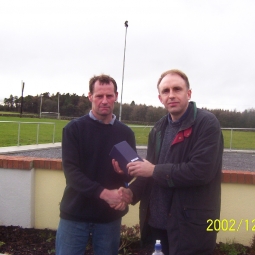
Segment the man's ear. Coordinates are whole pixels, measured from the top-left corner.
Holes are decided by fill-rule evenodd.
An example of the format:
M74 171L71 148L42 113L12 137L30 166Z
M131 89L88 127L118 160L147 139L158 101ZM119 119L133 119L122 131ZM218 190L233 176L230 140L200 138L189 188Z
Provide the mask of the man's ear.
M91 103L92 101L92 95L89 91L88 93L88 98Z
M117 102L118 98L118 92L115 92L115 96L116 96L115 102Z
M190 101L191 97L192 91L190 88L188 91L188 98Z
M158 98L163 105L162 99L160 94L159 93Z

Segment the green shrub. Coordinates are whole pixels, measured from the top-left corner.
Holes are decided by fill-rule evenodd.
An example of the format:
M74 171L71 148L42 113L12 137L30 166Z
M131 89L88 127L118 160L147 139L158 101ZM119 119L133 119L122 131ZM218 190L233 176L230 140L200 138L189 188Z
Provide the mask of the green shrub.
M221 243L220 241L219 245L219 249L220 251L225 253L227 255L242 255L246 254L246 248L242 245L237 243L233 240L234 241L228 241L225 243Z
M137 225L130 227L125 226L127 225L123 225L121 226L120 241L119 251L123 251L124 253L122 254L129 254L128 251L128 247L134 243L138 242L140 239L140 228L138 224L135 224Z

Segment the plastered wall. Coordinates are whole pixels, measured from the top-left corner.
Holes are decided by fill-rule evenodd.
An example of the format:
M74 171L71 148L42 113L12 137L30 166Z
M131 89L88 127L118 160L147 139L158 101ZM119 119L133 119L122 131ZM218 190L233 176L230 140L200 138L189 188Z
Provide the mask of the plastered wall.
M40 159L5 156L0 156L0 225L18 225L24 227L46 228L57 229L59 218L59 204L61 200L65 185L65 180L62 168L61 160ZM224 170L222 176L222 195L221 218L218 223L219 232L217 242L235 241L249 246L252 237L255 233L255 172L250 172L234 171ZM122 224L132 227L139 222L138 204L135 206L131 206L128 214L123 217Z

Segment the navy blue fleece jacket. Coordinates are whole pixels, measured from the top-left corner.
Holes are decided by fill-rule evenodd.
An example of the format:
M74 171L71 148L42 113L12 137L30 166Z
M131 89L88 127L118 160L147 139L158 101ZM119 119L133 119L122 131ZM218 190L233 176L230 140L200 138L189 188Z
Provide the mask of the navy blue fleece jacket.
M90 118L89 114L69 122L63 129L62 148L62 156L64 172L66 179L66 186L60 206L60 217L64 219L78 221L103 222L110 222L119 218L126 214L128 210L122 211L114 210L103 200L98 197L104 188L110 189L117 189L130 180L123 176L116 173L113 168L109 154L112 148L115 144L125 140L136 150L134 133L131 129L116 119L113 125L101 123Z

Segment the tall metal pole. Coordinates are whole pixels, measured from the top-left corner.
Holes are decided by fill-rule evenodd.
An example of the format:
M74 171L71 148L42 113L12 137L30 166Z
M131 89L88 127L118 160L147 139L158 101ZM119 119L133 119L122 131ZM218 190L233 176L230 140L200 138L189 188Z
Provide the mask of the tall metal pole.
M42 105L42 93L41 95L40 108L40 119L41 117Z
M58 93L58 120L60 115L59 112L59 91Z
M122 101L123 87L124 77L125 61L126 44L127 29L128 27L128 21L124 21L126 22L124 24L126 28L125 33L125 37L124 52L123 65L122 80L121 95L120 108L119 117L119 121L121 121L122 107Z
M25 83L22 81L21 82L21 102L20 113L20 117L22 117L23 109L23 95Z

